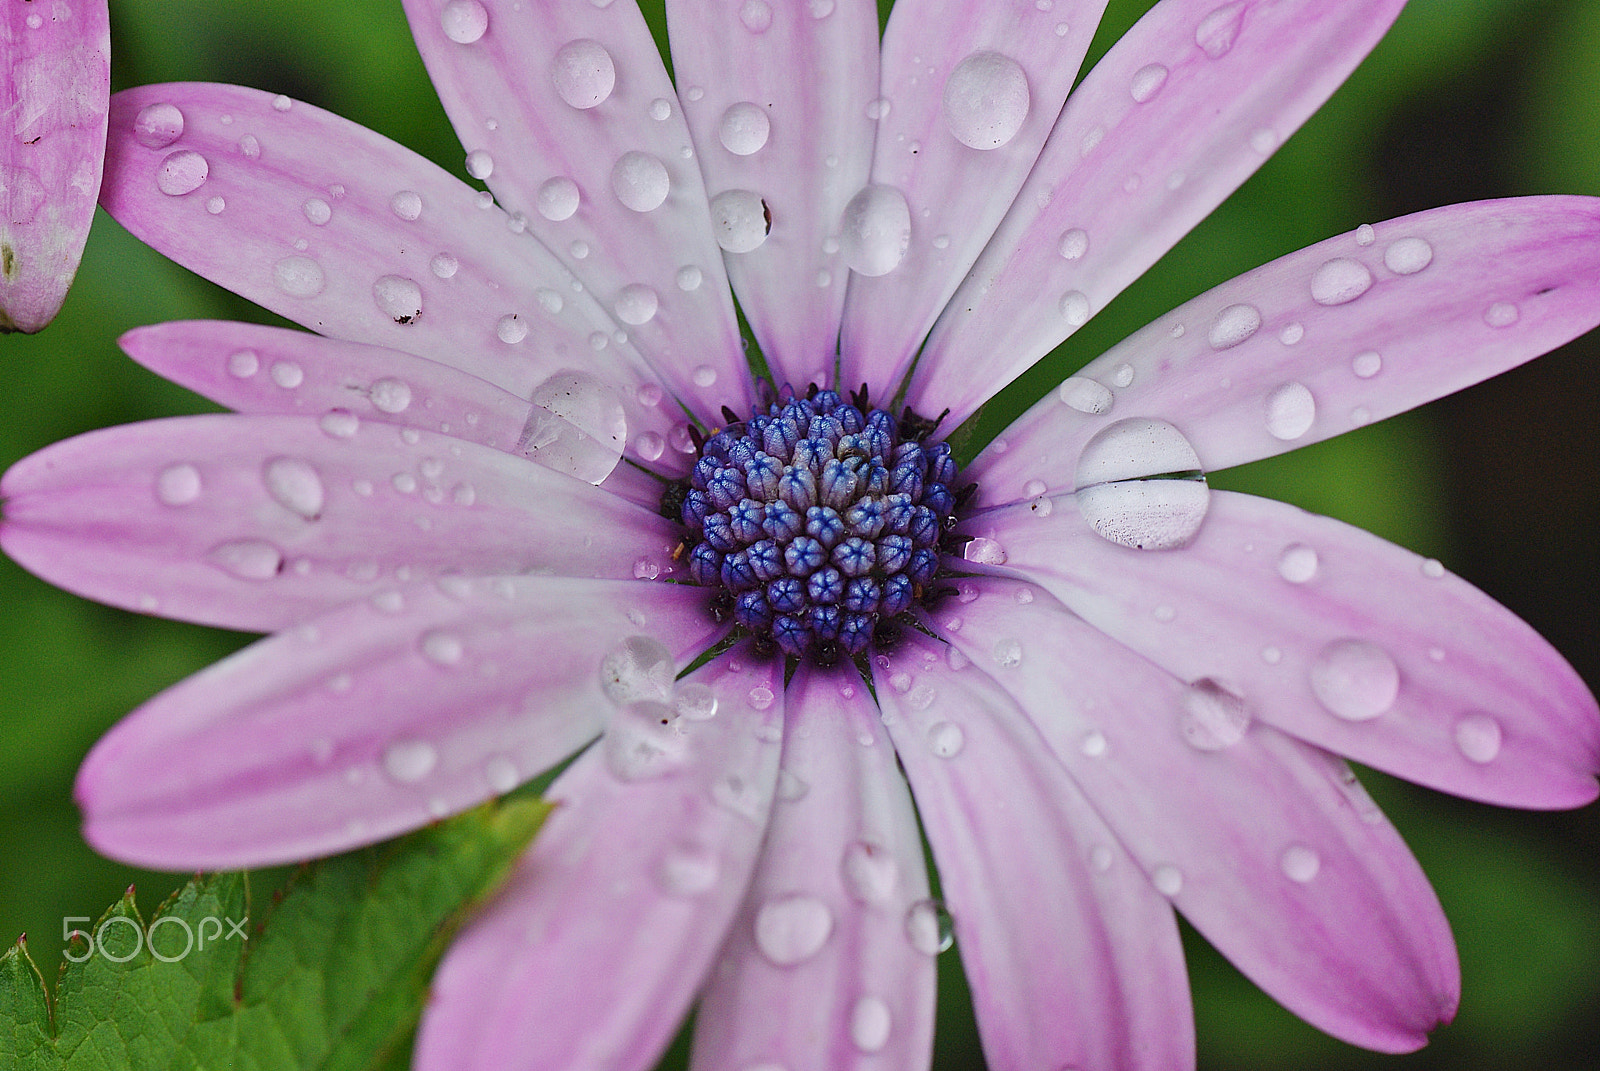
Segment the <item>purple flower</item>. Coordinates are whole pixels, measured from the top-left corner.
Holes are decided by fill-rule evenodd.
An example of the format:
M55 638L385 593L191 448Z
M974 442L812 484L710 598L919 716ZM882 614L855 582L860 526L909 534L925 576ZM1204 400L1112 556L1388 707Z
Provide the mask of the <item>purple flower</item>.
M1600 201L1545 197L1463 205L1360 228L1249 273L1178 308L1072 376L960 471L940 437L1095 313L1260 164L1375 44L1400 2L1162 0L1069 94L1097 6L901 0L879 51L875 5L861 0L669 0L677 92L633 3L407 0L419 44L483 194L396 145L298 101L223 85L150 86L116 96L104 206L134 233L182 263L319 334L232 323L157 324L124 338L135 359L237 411L94 432L35 454L5 476L5 550L52 582L124 607L274 635L150 701L99 743L77 782L91 842L117 859L172 869L261 865L344 850L461 810L578 756L547 791L561 805L502 894L460 937L440 968L416 1048L419 1067L639 1068L651 1066L696 999L695 1066L739 1070L928 1063L942 908L930 900L918 820L932 845L993 1068L1174 1068L1193 1064L1193 1028L1174 908L1282 1004L1329 1033L1378 1050L1411 1050L1454 1011L1460 982L1447 922L1417 864L1338 755L1469 798L1522 807L1576 807L1596 797L1600 717L1585 685L1532 630L1440 566L1335 521L1205 485L1204 472L1268 456L1410 408L1526 360L1600 323ZM776 387L755 379L741 347L729 280Z
M54 318L74 277L84 249L100 187L107 135L110 51L107 0L64 0L56 3L12 2L0 18L0 63L5 69L0 85L0 332L38 332Z

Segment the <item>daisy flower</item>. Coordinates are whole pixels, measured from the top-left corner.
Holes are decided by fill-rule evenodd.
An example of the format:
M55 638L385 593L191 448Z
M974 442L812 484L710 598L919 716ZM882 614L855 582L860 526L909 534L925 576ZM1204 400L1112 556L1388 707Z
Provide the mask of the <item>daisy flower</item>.
M0 20L0 47L5 74L0 83L0 332L37 332L55 317L77 270L85 246L101 182L108 118L110 46L107 0L64 0L56 4L8 3Z
M1179 307L1087 365L962 466L942 437L1109 302L1237 185L1330 94L1390 25L1400 0L1162 0L1074 86L1101 5L1044 0L901 0L883 32L865 0L668 0L673 78L632 0L406 0L417 42L484 193L376 134L285 96L224 85L151 85L113 97L104 207L143 241L310 331L220 322L155 324L123 339L136 360L236 411L101 430L40 451L5 475L4 549L43 578L116 606L273 635L156 697L110 732L86 760L76 787L90 842L113 858L169 869L252 867L343 851L460 811L569 762L547 791L560 805L499 896L458 938L439 969L416 1044L417 1067L642 1068L652 1065L694 1006L693 1066L734 1071L929 1064L936 956L954 927L990 1067L1179 1069L1195 1062L1192 1018L1176 912L1288 1009L1333 1035L1376 1050L1412 1050L1454 1012L1460 982L1449 928L1422 871L1341 757L1464 797L1521 807L1576 807L1596 797L1600 717L1583 682L1531 629L1441 566L1336 521L1207 485L1205 473L1308 444L1428 401L1540 354L1600 322L1600 201L1566 196L1465 204L1359 228L1252 271ZM931 899L923 835L937 860L942 902Z

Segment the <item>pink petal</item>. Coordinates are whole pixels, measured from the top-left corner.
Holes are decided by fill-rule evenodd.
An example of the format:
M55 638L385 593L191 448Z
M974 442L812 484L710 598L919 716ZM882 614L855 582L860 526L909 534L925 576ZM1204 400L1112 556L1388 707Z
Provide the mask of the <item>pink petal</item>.
M86 816L85 836L99 851L126 862L159 869L229 869L289 862L376 842L504 792L556 764L597 733L617 676L603 660L614 650L651 652L663 662L647 680L635 673L623 683L670 688L672 671L692 658L716 631L690 589L668 585L506 577L391 588L262 641L173 687L124 719L95 746L80 771L75 792Z
M572 576L625 578L672 575L675 528L659 516L575 479L485 447L434 433L379 424L291 417L214 415L148 422L93 432L49 447L15 465L0 484L7 501L0 543L15 560L62 587L114 605L227 627L262 631L280 628L398 580L451 574L496 575L540 571Z
M952 427L1103 307L1230 193L1336 89L1385 32L1404 0L1266 2L1262 0L1162 0L1109 52L1073 93L1029 181L1008 216L933 330L906 400L921 412L952 407ZM1073 231L1082 230L1087 244L1080 250Z
M458 368L524 398L558 371L583 369L626 398L641 390L662 394L659 380L590 295L573 289L570 273L539 243L512 231L513 220L461 182L418 155L351 122L286 97L223 85L171 84L127 90L114 98L103 206L137 237L210 280L324 335L399 349ZM174 116L155 139L144 132L156 116Z
M1008 695L956 650L911 633L903 650L875 674L876 692L938 863L941 889L951 911L990 1069L1009 1071L1038 1068L1140 1068L1169 1071L1195 1066L1194 1032L1184 960L1173 913Z
M1086 524L1072 497L1055 498L1047 517L1025 506L987 513L972 526L998 541L1008 567L1049 589L1080 617L1185 680L1213 679L1244 698L1257 718L1300 738L1417 783L1500 805L1574 808L1595 799L1600 761L1600 711L1586 686L1559 654L1527 625L1440 565L1351 526L1274 501L1213 490L1204 522L1193 541L1178 551L1139 551L1104 540Z
M876 4L862 0L751 6L739 0L671 0L667 6L677 84L685 87L684 108L714 204L714 219L734 224L718 234L727 268L744 314L778 383L831 383L848 271L838 252L837 237L841 212L867 179L874 130L866 109L878 95L878 25ZM771 214L768 231L760 231L761 209Z
M300 331L227 321L178 321L137 328L124 335L119 344L146 368L239 412L318 415L353 413L357 418L431 430L516 454L595 483L619 459L624 435L630 457L676 474L686 469L686 454L666 447L673 429L663 408L639 406L636 395L621 397L589 378L570 374L535 392L534 398L565 409L580 425L465 372L399 350L330 339ZM626 475L632 466L616 466L606 478ZM660 482L654 484L653 509L660 496Z
M742 408L753 400L752 387L687 127L651 34L635 4L493 4L405 0L413 32L444 106L469 153L469 170L493 163L484 179L515 220L543 242L610 312L659 374L694 412L714 423L723 403Z
M1078 456L1089 439L1113 420L1152 416L1175 424L1195 447L1202 469L1215 470L1285 451L1425 403L1536 357L1600 323L1600 200L1574 197L1529 197L1440 208L1357 230L1281 258L1210 291L1149 325L1090 364L1006 431L970 468L990 504L1016 500L1033 479L1051 490L1071 489Z
M584 754L548 793L559 805L501 893L457 938L436 974L417 1043L415 1066L421 1071L436 1069L587 1069L615 1071L651 1068L678 1028L727 931L757 858L778 766L778 740L784 709L781 663L759 662L738 671L746 652L724 657L688 679L716 692L716 715L708 720L680 721L683 764L655 779L621 781L604 759L606 741ZM747 701L752 692L766 696L758 710Z
M935 978L932 958L914 947L906 926L908 910L929 896L921 842L912 805L871 696L852 666L836 672L802 668L790 683L777 802L752 886L703 995L696 1026L692 1066L710 1069L743 1068L768 1064L789 1068L926 1068L931 1057Z
M903 262L886 273L852 278L841 346L843 384L870 383L887 397L898 387L924 337L1016 198L1067 98L1106 3L1098 0L1055 6L972 0L902 0L891 13L883 44L883 85L871 181L900 193L910 208L911 233Z
M1408 1051L1424 1045L1427 1031L1453 1016L1460 978L1448 926L1429 884L1399 837L1338 761L1265 725L1242 723L1217 685L1188 686L1079 620L1038 589L988 578L970 585L970 598L940 615L941 632L1013 696L1102 817L1164 895L1240 970L1297 1015L1338 1038L1381 1051Z
M4 79L0 81L0 332L40 330L54 318L76 273L88 235L101 182L108 112L110 47L107 0L92 0L72 5L9 4L0 19L0 40L5 41Z

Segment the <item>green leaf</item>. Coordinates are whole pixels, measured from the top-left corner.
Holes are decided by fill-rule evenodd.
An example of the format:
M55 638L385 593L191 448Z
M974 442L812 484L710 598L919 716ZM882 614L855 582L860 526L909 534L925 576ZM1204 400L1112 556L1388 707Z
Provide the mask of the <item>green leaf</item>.
M268 906L252 902L249 874L229 873L193 879L143 923L130 891L90 928L72 934L53 1003L22 939L0 958L0 1071L93 1071L347 1069L402 1067L435 963L470 912L499 886L549 811L541 802L520 800L493 804L381 846L301 867Z

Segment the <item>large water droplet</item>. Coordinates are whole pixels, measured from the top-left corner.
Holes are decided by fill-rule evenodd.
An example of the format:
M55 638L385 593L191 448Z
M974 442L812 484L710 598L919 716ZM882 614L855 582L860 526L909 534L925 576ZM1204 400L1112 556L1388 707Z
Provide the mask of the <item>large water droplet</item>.
M619 320L628 325L635 326L645 324L655 317L659 303L659 297L655 291L647 285L635 283L622 288L614 305L614 310Z
M648 636L636 635L626 639L601 661L599 677L602 690L612 702L620 705L641 700L663 701L671 695L675 666L670 650L658 641Z
M841 221L841 247L845 261L852 269L865 276L881 276L894 269L903 259L910 243L911 225L909 206L903 193L895 188L883 185L868 185L856 194L846 206Z
M876 996L866 996L858 999L852 1009L850 1031L852 1041L859 1050L866 1053L874 1053L884 1049L891 1032L891 1013L886 1003Z
M396 275L385 275L376 280L372 289L373 298L378 308L398 325L411 324L422 312L422 292L418 283L411 279Z
M767 142L770 134L770 120L765 110L752 102L744 101L730 105L723 114L719 126L719 140L728 151L739 156L749 156L763 148Z
M181 111L174 104L163 102L145 106L137 114L133 126L135 139L148 148L155 149L163 148L175 141L183 134L184 118Z
M1370 271L1360 262L1347 258L1335 258L1326 262L1318 268L1311 281L1311 295L1317 303L1327 306L1334 306L1347 303L1360 297L1369 289L1373 281Z
M283 567L283 556L277 547L263 540L244 539L225 542L211 549L206 556L209 563L238 578L250 580L266 580L277 576Z
M1389 245L1384 253L1384 263L1389 270L1400 275L1408 275L1418 273L1430 265L1433 258L1433 249L1426 240L1416 237L1406 237L1397 240Z
M1243 700L1211 678L1202 678L1185 687L1181 699L1180 729L1187 743L1201 751L1221 751L1237 743L1245 736L1251 722L1251 716Z
M1261 327L1262 319L1259 310L1252 305L1240 303L1227 306L1218 313L1208 332L1208 342L1214 349L1221 350L1236 346L1252 336Z
M481 149L477 149L468 153L465 158L465 168L470 177L480 180L485 180L492 175L494 167L494 159L488 151Z
M383 752L382 761L385 772L396 781L408 784L419 782L435 769L438 761L437 750L430 744L424 741L405 740L392 743Z
M1170 549L1186 544L1197 532L1209 507L1209 490L1203 478L1192 478L1200 469L1199 460L1188 440L1172 425L1148 418L1129 418L1109 425L1089 441L1080 457L1076 475L1076 497L1081 514L1098 534L1113 542L1140 549Z
M201 475L194 465L187 463L179 463L165 467L156 477L155 494L159 502L169 506L181 506L190 504L198 499L202 490Z
M309 298L321 293L325 285L325 276L319 263L309 257L296 255L283 258L276 262L273 269L274 284L282 292L292 297Z
M641 700L626 704L616 711L607 727L602 744L605 762L612 774L622 781L636 781L661 777L679 770L689 758L688 737L682 732L675 712L664 703L653 700Z
M576 109L585 110L598 106L612 94L616 80L616 71L611 55L599 42L591 39L579 39L566 44L557 51L552 61L551 76L557 92L566 103Z
M1314 423L1316 410L1315 401L1309 389L1296 381L1278 386L1266 399L1265 417L1267 430L1275 438L1286 441L1294 440L1306 434Z
M1310 668L1310 685L1317 699L1332 713L1347 720L1362 721L1380 716L1392 707L1398 694L1400 680L1399 669L1391 656L1381 647L1367 640L1345 638L1331 641L1317 654Z
M642 213L658 208L665 200L671 186L666 166L657 157L641 151L629 151L619 158L611 173L611 181L613 192L620 202L633 211Z
M711 201L713 233L720 247L731 253L747 253L759 247L766 239L771 229L767 207L760 195L746 189L730 189L717 194Z
M1215 9L1198 23L1195 35L1196 44L1212 59L1219 59L1231 50L1237 38L1242 20L1244 5L1241 0Z
M1026 74L1016 61L998 52L981 51L969 55L952 70L943 88L943 110L945 122L952 135L963 144L975 149L988 150L1003 146L1014 138L1027 118L1030 106L1030 93Z
M1497 758L1502 745L1503 733L1500 723L1489 714L1479 711L1472 711L1463 715L1456 724L1454 731L1455 742L1462 755L1470 761L1479 764L1486 764Z
M459 44L472 44L482 38L488 28L489 14L480 0L450 0L441 11L441 23L444 33L450 40Z
M620 399L610 387L589 372L562 369L542 382L531 392L532 409L516 445L518 451L548 467L594 484L600 484L615 469L627 442L626 418Z
M181 196L199 188L207 179L209 168L207 160L197 151L181 149L167 155L161 164L157 173L157 185L161 192L170 196Z
M541 216L553 222L563 221L575 214L580 204L580 191L575 181L565 176L559 176L546 180L539 188L536 198L536 207Z
M801 962L818 953L833 930L833 914L826 904L812 896L796 894L767 901L758 911L754 927L757 947L768 960L779 966L789 966Z
M325 496L323 483L315 468L308 462L297 458L277 457L266 462L263 471L263 480L268 492L277 503L307 520L316 520L322 512Z

